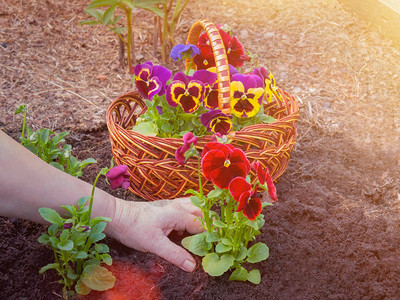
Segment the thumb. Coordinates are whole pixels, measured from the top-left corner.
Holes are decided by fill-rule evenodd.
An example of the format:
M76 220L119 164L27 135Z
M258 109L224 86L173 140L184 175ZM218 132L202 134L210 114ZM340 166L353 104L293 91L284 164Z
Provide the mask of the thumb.
M181 247L170 241L168 237L164 235L162 235L159 240L157 244L157 248L152 251L155 254L161 257L171 263L184 270L188 272L193 272L196 267L196 263L194 259L191 254Z

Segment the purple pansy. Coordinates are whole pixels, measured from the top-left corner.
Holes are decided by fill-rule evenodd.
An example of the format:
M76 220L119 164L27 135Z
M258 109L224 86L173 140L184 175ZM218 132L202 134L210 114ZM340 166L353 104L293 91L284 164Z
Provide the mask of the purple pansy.
M197 46L190 44L185 45L183 44L178 44L172 48L170 56L175 61L180 60L183 58L187 58L192 57L196 55L200 54L200 50L197 47Z
M228 116L223 113L219 110L210 110L210 111L201 115L201 123L206 127L208 132L211 132L215 134L224 135L228 134L232 129L232 122L231 120L232 116Z
M107 172L106 176L110 184L111 189L116 189L120 187L125 188L123 189L128 189L130 184L129 182L129 178L128 167L125 165L120 165L112 168Z
M199 70L194 73L192 78L200 81L203 83L205 92L204 91L204 96L203 103L206 108L210 109L214 109L218 108L218 86L217 75L216 73L205 70Z
M179 72L174 76L173 80L169 86L167 86L166 100L171 106L175 107L179 105L187 113L193 113L199 108L201 103L203 99L204 91L203 83L201 81L194 79L190 76L188 76L181 72Z
M170 79L172 72L163 66L155 65L151 62L146 62L135 66L134 71L134 82L137 88L139 93L143 98L147 99L152 100L155 94L161 95L165 94L165 89L167 81Z

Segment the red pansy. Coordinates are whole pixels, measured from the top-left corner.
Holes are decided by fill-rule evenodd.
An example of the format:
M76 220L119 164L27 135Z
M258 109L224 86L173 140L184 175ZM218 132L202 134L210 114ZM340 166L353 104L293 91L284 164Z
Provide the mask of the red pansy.
M217 186L222 189L227 189L231 180L236 177L246 178L246 177L250 170L250 163L241 149L234 148L233 145L210 142L205 145L202 155L202 163L201 161L203 175L209 180L210 180Z
M243 213L249 220L253 220L261 213L262 209L262 204L261 200L257 196L256 189L253 190L251 185L246 180L241 177L236 177L230 182L229 186L229 190L231 194L235 201L240 202L236 211L243 211Z
M271 176L267 167L264 170L262 165L259 161L255 161L254 163L253 161L252 167L256 172L258 177L259 183L262 185L267 184L268 192L269 195L272 201L276 202L278 199L277 200L276 188L274 184Z

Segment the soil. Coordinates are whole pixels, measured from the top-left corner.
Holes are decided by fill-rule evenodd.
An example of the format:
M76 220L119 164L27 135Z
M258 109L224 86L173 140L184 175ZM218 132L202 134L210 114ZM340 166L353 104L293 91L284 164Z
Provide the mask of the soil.
M258 63L272 70L279 86L294 95L301 105L298 127L299 136L288 167L277 183L279 202L264 211L266 223L258 239L270 247L270 257L257 265L262 275L261 285L229 281L228 274L216 278L210 277L200 268L189 274L153 255L127 248L111 238L107 238L116 269L120 270L118 298L107 293L91 295L96 299L398 299L400 294L400 183L400 54L398 49L361 19L342 8L336 0L255 0L251 1L235 0L227 1L191 0L177 26L176 43L183 43L192 23L202 17L220 23L227 23L250 52L258 54ZM13 114L19 104L26 103L28 107L28 125L35 129L46 127L58 132L70 131L67 142L73 146L73 154L81 160L93 156L99 163L85 168L83 180L92 182L100 168L108 164L111 154L104 114L112 100L132 89L131 76L118 62L118 43L116 37L101 26L77 26L78 22L87 19L83 11L88 1L40 0L0 0L0 129L17 140L20 134L22 118ZM52 260L52 252L36 240L47 227L22 220L2 217L0 221L0 299L61 299L61 288L54 273L38 274L39 269ZM156 63L160 61L160 53L153 54L153 16L136 10L134 16L136 57L139 63L150 59ZM99 186L105 190L127 200L142 201L130 193L112 192L103 181Z

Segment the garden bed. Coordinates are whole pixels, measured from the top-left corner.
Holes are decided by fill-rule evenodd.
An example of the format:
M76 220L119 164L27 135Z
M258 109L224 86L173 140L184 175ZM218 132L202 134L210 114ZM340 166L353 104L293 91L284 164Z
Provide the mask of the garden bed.
M301 104L298 140L287 169L277 183L279 202L264 210L266 224L258 239L270 247L270 257L258 265L262 275L261 285L228 281L229 273L217 278L209 277L201 268L189 274L153 255L135 251L107 238L116 267L122 268L121 261L132 277L120 278L120 291L133 295L134 291L142 293L134 299L359 299L394 299L399 296L400 254L400 108L398 94L400 87L400 50L365 23L341 8L337 2L321 0L281 1L205 1L196 0L190 2L178 26L176 42L184 42L191 24L200 17L206 17L214 22L229 24L248 50L259 55L259 62L272 70L279 86L293 94ZM71 131L66 141L73 146L73 154L82 160L93 156L99 164L86 167L83 179L91 183L102 166L108 165L112 154L104 114L112 100L132 89L131 76L119 68L117 39L101 27L83 27L75 24L86 18L82 1L74 0L65 5L65 1L34 0L23 4L15 0L3 2L0 17L0 128L15 139L19 138L22 120L13 113L19 104L28 103L28 124L35 129L46 127L56 131ZM60 299L61 288L54 273L38 274L39 269L52 260L51 250L36 242L45 226L17 219L0 218L0 298L5 299ZM137 12L134 24L138 59L142 62L152 57L152 17ZM119 197L134 201L142 201L128 192L112 192L103 181L98 186ZM106 294L92 295L93 299L107 298ZM127 288L133 282L139 283L139 287Z

